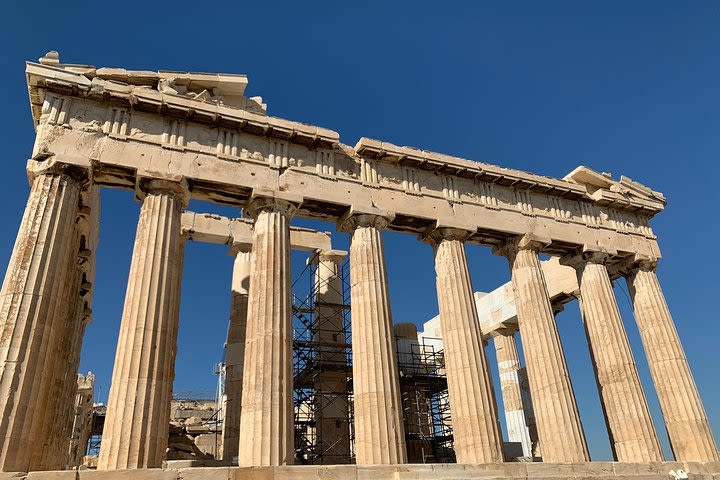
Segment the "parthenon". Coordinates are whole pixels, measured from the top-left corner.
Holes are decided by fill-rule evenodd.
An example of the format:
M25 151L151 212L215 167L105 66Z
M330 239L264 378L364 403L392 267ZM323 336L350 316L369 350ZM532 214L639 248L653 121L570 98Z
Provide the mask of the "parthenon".
M367 138L348 147L333 130L269 116L261 97L245 97L245 75L131 70L62 63L57 52L25 65L36 140L26 167L31 188L0 296L0 480L25 471L27 478L160 478L164 479L327 478L486 478L572 477L719 478L720 454L655 269L662 255L649 221L667 205L663 194L627 177L613 178L580 165L561 180ZM174 464L167 457L185 241L227 244L233 263L230 324L227 340L222 448L213 467ZM84 328L91 322L101 189L130 189L141 204L96 471L68 470L68 442ZM425 334L392 322L383 241L383 230L406 233L433 248L439 313L435 327L442 344L442 373L452 428L452 464L418 464L413 443L424 430L409 426L403 396L411 388L402 359ZM324 346L318 362L345 361L342 311L349 309L351 368L324 371L318 389L321 403L341 391L345 402L335 413L349 421L315 422L312 427L335 439L327 461L298 465L295 384L303 377L293 370L293 314L291 248L311 252L317 291L312 314L325 317L328 330L316 330L311 340ZM578 300L615 462L591 462L555 316L564 304ZM674 458L664 458L612 285L625 280ZM507 260L511 282L486 295L474 292L465 244L483 245ZM294 216L332 222L350 237L349 252L335 249L331 234L289 225ZM509 440L504 442L486 347L492 341L496 350ZM192 199L238 208L237 219L185 210ZM349 264L349 300L342 297L341 265ZM510 455L506 443L523 444L518 454ZM520 337L525 366L521 367L516 336Z

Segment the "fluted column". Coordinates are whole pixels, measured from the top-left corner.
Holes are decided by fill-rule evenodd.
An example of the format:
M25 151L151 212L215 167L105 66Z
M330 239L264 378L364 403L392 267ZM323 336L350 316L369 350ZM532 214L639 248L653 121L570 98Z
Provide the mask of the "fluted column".
M285 465L294 463L294 437L292 355L292 319L289 222L296 208L294 203L276 198L259 197L250 201L244 210L244 214L254 219L253 244L243 372L243 389L241 414L239 466L262 466Z
M70 335L70 342L65 346L69 351L69 360L65 366L63 390L60 396L62 400L60 407L60 413L57 421L63 428L62 434L55 437L51 449L51 456L58 459L59 465L70 466L70 451L67 439L71 438L75 414L76 395L78 388L77 377L85 329L92 319L92 308L93 286L95 279L95 261L99 240L100 206L100 188L96 185L91 185L82 195L82 203L81 214L78 219L78 227L80 235L80 242L78 255L76 260L82 276L80 286L79 297L75 303L75 316L72 322L73 330Z
M523 384L525 380L520 362L517 346L513 333L506 335L498 335L493 338L500 379L508 436L508 441L521 443L524 457L540 456L535 453L537 443L537 431L533 411L528 392L523 390Z
M441 328L442 329L450 408L452 412L454 448L458 463L494 463L503 461L502 443L492 383L484 350L481 330L473 294L464 245L467 232L449 228L441 228L433 231L427 238L434 248L437 291Z
M656 262L649 260L635 264L626 279L633 303L636 322L638 326L664 418L672 450L677 460L702 462L713 461L720 461L720 456L700 397L678 334L655 272Z
M382 235L382 231L388 223L387 219L379 215L359 213L345 216L340 222L339 229L350 232L350 273L351 281L354 421L356 464L363 465L405 463L407 458L400 395L399 377L395 343L393 335Z
M225 394L225 412L223 420L222 441L222 458L229 461L238 456L239 450L239 439L241 412L241 403L243 387L243 369L245 346L248 304L248 296L250 283L251 259L250 245L232 245L230 253L234 256L229 327L227 335L226 348Z
M61 309L63 294L71 273L68 269L75 252L75 222L78 214L80 191L87 178L86 173L72 168L42 171L33 178L30 194L0 294L0 471L27 471L31 460L29 453L33 447L43 444L45 432L41 430L38 414L50 406L50 387L55 348L62 329L62 319L56 313Z
M144 196L139 218L119 336L98 466L99 470L129 469L159 467L165 456L167 442L176 350L184 242L181 236L181 212L188 198L185 184L161 180L147 180L140 185Z
M350 463L350 441L348 400L347 396L348 382L345 327L343 289L341 274L341 265L348 253L343 251L318 251L312 260L316 262L315 279L315 306L313 328L313 340L320 345L315 358L320 371L314 379L316 412L323 412L316 420L316 433L321 462L327 464Z
M31 458L30 465L30 470L59 470L64 467L64 458L60 458L59 453L55 448L59 441L66 441L63 437L65 426L62 422L66 419L65 412L71 408L72 403L68 404L63 394L65 389L65 382L71 380L76 382L76 375L71 379L66 379L66 374L71 357L71 343L75 334L77 323L82 323L82 319L79 314L79 307L82 303L80 293L82 278L82 272L76 265L76 256L70 256L69 280L64 290L62 302L57 313L59 326L58 333L59 338L51 355L53 360L49 362L48 369L50 383L48 396L49 400L44 410L36 412L37 435L40 441L29 453Z
M569 374L543 272L537 255L544 244L529 235L509 242L494 252L508 257L511 267L513 288L528 377L542 455L544 462L571 463L589 461L589 455Z
M68 257L68 281L65 286L60 307L56 314L58 321L57 338L52 356L54 360L52 370L48 369L50 381L49 403L44 411L36 415L36 427L43 443L32 448L30 470L58 470L66 467L71 418L75 397L77 372L84 329L84 318L83 313L89 300L91 284L88 280L94 272L94 249L90 249L90 245L96 246L97 221L98 221L99 197L98 187L93 186L81 193L81 211L76 220L74 254Z
M617 462L639 462L662 461L662 456L657 436L641 384L631 349L613 291L612 285L604 263L609 256L605 253L587 252L574 257L563 259L563 263L576 267L580 289L582 313L601 400L613 451Z

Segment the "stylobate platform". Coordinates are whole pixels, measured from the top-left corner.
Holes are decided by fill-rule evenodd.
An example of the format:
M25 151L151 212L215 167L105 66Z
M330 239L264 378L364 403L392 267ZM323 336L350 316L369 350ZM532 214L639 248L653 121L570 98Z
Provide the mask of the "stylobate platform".
M228 467L201 467L103 471L89 470L19 473L0 473L0 480L13 479L41 480L45 479L64 480L265 480L433 480L488 479L586 479L590 478L607 479L623 478L640 480L661 479L683 479L720 480L720 462L697 463L691 462L661 462L647 464L608 462L592 462L578 464L528 463L478 464L472 465L450 464L416 464L373 466L339 465L331 466Z

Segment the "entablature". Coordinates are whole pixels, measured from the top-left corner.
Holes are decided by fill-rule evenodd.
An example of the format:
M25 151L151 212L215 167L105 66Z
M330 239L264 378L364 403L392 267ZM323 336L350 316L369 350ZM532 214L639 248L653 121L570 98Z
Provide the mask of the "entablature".
M618 259L638 253L659 257L657 243L648 221L664 204L663 196L623 177L619 183L603 175L604 185L598 186L592 170L582 167L582 174L561 180L362 138L354 148L341 144L336 132L137 86L84 75L55 66L29 63L27 71L32 103L41 101L33 160L92 165L96 184L119 188L134 188L140 177L184 177L189 182L193 198L242 207L256 189L290 192L303 198L297 215L334 221L352 208L376 208L391 214L389 229L418 235L442 225L471 231L470 242L496 246L510 237L532 233L550 240L545 253L560 256L587 246L617 251Z

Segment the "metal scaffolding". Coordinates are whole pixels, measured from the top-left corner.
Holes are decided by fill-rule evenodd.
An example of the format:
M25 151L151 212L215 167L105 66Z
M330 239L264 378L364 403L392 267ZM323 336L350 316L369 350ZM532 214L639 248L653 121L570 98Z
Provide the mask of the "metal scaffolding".
M351 361L349 287L347 261L340 265L334 284L322 280L317 269L328 268L311 256L306 267L293 281L293 329L294 333L293 356L296 464L344 464L353 462L352 413L352 374ZM325 292L339 301L329 302L324 299L321 290Z
M439 339L425 339L408 342L407 339L397 338L397 342L404 423L406 434L406 443L409 463L451 463L455 461L444 357L442 350L435 347Z

